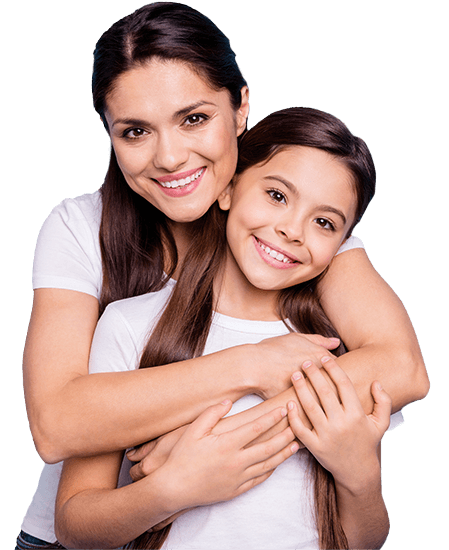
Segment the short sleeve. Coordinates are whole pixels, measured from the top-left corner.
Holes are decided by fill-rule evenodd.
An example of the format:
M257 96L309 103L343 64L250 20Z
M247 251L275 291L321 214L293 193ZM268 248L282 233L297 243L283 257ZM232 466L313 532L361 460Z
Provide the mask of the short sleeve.
M404 423L404 419L403 415L401 411L399 411L391 415L390 420L390 424L388 430L393 430L398 427L402 424Z
M89 361L89 373L110 372L119 372L129 370L133 370L138 367L139 347L134 332L125 318L114 306L114 304L110 304L106 309L97 324L92 343Z
M101 216L101 203L98 193L64 201L52 211L44 223L39 234L36 247L33 269L33 288L56 288L80 291L99 298L101 291L102 277L101 256L99 244L99 228Z
M354 236L350 236L341 246L337 252L337 255L349 250L351 250L357 248L364 248L363 242L358 237Z

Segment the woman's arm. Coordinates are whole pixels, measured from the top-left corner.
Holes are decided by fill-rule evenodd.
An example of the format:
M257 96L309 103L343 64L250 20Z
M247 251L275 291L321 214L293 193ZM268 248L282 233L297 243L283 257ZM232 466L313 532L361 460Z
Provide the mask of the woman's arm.
M56 289L40 289L35 291L35 300L24 353L24 387L30 425L38 452L46 462L54 463L69 457L86 456L128 448L151 439L192 421L207 407L226 398L236 400L246 394L255 393L269 397L278 393L290 385L290 376L307 357L318 360L327 350L312 342L315 338L292 335L266 340L259 345L240 346L202 357L157 368L87 375L89 354L93 335L98 317L98 301L86 293ZM315 341L330 345L327 340L316 336ZM104 362L108 362L106 349Z
M379 380L392 399L394 413L407 404L425 397L429 389L429 381L416 336L409 318L400 300L374 269L363 249L352 249L336 256L321 284L321 298L324 309L345 343L349 352L336 360L349 376L367 413L371 412L373 403L369 388L373 380Z
M120 488L116 488L123 453L117 452L96 457L71 459L64 463L56 504L55 527L58 540L67 547L86 548L116 548L132 540L144 532L180 510L231 499L264 481L277 466L296 452L298 445L293 442L294 436L289 428L266 443L245 448L253 439L280 421L287 413L286 409L278 409L236 430L217 436L212 434L212 429L219 419L231 409L230 401L209 408L187 428L172 450L164 465L142 480Z

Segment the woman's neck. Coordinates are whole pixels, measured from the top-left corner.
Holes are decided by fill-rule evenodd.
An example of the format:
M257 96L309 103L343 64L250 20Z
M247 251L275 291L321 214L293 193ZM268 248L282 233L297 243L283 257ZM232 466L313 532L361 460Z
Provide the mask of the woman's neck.
M273 321L280 320L277 310L278 291L273 291L261 290L251 285L241 271L234 259L228 248L224 267L220 279L215 281L215 294L217 298L217 304L215 308L217 312L231 317L250 320L267 321Z

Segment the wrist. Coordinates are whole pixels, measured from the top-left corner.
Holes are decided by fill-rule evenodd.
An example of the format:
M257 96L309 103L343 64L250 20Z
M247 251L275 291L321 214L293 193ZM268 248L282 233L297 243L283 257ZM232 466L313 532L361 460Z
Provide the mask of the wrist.
M359 497L367 494L371 494L375 491L381 491L381 469L379 461L376 456L370 462L364 462L363 467L355 467L351 469L350 475L343 475L339 476L334 475L335 484L337 491L344 491L354 497Z

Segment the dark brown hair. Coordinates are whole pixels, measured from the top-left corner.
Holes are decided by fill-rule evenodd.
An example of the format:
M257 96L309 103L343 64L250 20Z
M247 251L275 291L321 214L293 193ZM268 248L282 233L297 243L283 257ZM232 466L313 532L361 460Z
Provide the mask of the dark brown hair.
M214 281L222 268L226 253L225 230L226 216L215 203L207 214L196 222L197 237L192 243L170 300L148 341L140 361L140 368L167 364L199 356L203 351L211 324L214 305ZM374 194L376 176L373 162L366 144L360 139L352 135L343 123L331 115L313 109L301 108L292 108L273 113L260 122L243 137L240 146L237 176L253 166L266 162L277 153L288 147L300 146L315 147L333 155L346 166L352 175L357 198L356 219L353 226L358 222ZM289 319L289 329L305 333L315 333L327 336L339 336L321 306L318 288L322 274L311 280L279 292L278 309L280 319ZM348 549L348 543L339 518L335 485L332 475L311 456L311 463L314 486L315 513L320 549ZM170 526L157 533L145 533L131 544L128 548L160 548L169 533ZM343 343L337 351L336 355L344 354L345 349Z
M236 110L241 106L241 90L246 84L236 61L228 39L208 18L192 8L183 4L167 2L157 2L145 6L117 22L102 35L95 48L92 87L94 106L108 129L105 117L108 96L113 90L118 77L133 68L144 64L153 58L182 61L206 80L213 89L228 90L232 107ZM100 308L101 313L109 302L160 289L167 279L164 275L164 266L169 277L176 267L177 259L176 247L165 216L128 186L120 169L113 149L111 149L110 165L101 192L103 206L100 230L100 241L103 269L103 280ZM169 268L163 262L168 258L171 264Z

